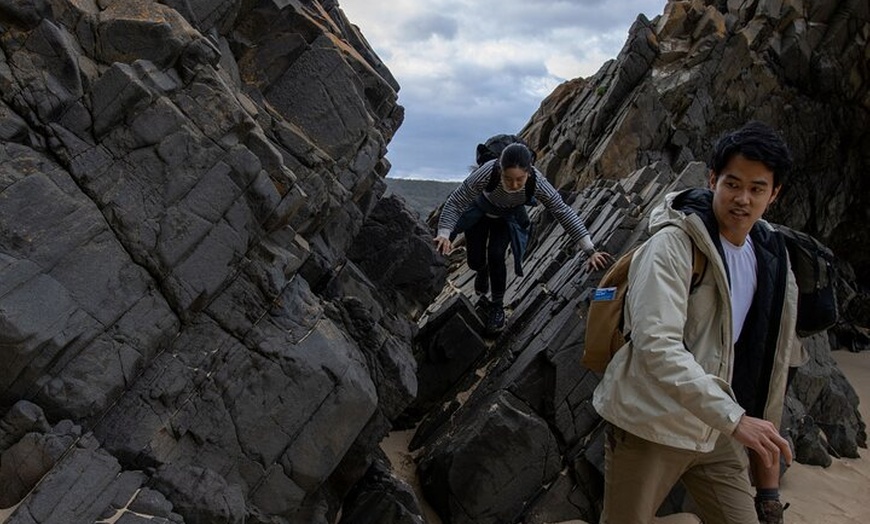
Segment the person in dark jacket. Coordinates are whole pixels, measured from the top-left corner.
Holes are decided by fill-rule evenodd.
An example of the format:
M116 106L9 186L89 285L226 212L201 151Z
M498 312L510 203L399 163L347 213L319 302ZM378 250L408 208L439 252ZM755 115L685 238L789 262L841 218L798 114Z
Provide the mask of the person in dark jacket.
M459 233L464 232L466 239L468 266L476 272L474 284L475 292L484 298L490 292L487 330L492 333L500 331L505 323L503 300L507 283L506 252L510 244L513 254L516 274L522 276L522 258L528 241L530 221L524 207L540 201L554 216L588 257L587 265L592 269L602 269L612 258L608 253L597 251L581 218L564 202L556 189L533 165L533 153L522 143L513 143L504 148L499 158L484 163L472 172L461 185L452 192L443 207L434 241L439 252L446 255L452 248L452 242ZM497 184L490 184L494 176L498 177Z

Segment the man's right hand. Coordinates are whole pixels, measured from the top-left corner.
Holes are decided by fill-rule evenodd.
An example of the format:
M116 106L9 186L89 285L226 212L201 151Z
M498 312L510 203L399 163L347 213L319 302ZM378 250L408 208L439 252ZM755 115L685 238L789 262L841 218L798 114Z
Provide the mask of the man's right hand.
M774 424L766 420L744 415L739 422L732 435L736 440L749 449L754 450L765 465L769 468L778 463L780 454L784 457L786 464L790 465L793 459L791 449L788 443L780 434Z
M447 238L443 236L436 236L434 239L435 246L437 251L443 255L448 255L452 248L452 242Z

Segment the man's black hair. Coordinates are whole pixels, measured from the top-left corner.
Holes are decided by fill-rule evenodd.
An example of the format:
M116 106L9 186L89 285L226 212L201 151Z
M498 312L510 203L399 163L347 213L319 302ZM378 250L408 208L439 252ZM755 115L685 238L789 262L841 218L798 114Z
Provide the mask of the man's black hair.
M790 151L780 135L767 125L757 121L750 121L741 128L725 135L716 142L711 159L710 167L716 176L720 175L730 160L735 156L739 154L749 160L761 162L773 172L774 182L775 187L781 185L791 169L793 161Z

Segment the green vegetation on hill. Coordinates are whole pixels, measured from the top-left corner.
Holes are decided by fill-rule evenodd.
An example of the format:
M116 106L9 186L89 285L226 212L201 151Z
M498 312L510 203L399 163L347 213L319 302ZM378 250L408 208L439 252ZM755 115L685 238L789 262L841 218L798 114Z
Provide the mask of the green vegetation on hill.
M402 197L407 202L408 207L416 211L425 220L431 212L445 201L448 196L460 183L428 180L392 179L388 177L386 181L388 187L386 196L394 193Z

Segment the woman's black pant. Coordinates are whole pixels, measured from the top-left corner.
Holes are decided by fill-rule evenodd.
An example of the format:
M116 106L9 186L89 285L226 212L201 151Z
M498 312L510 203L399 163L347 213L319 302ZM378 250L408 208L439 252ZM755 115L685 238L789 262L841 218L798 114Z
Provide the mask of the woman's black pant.
M505 258L507 249L510 244L510 226L504 218L495 218L484 215L478 222L465 231L468 267L479 273L484 272L488 273L493 304L502 304L506 288L507 271Z

